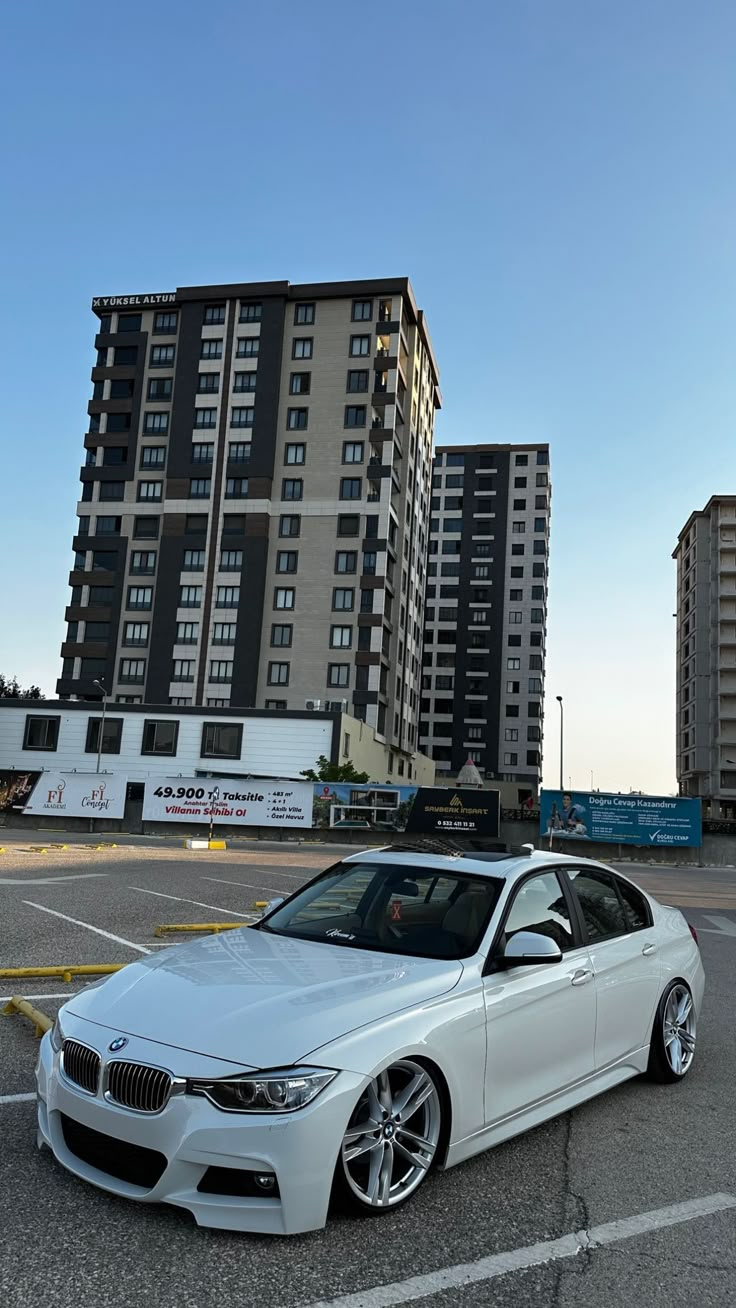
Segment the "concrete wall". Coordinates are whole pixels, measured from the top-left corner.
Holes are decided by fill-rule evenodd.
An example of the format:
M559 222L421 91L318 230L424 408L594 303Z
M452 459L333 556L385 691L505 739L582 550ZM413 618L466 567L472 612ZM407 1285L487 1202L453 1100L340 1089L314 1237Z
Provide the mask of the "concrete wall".
M435 763L425 755L417 753L409 760L404 754L392 753L386 745L376 739L374 729L369 725L344 714L341 719L339 763L352 762L357 771L367 772L370 780L388 782L395 785L435 785ZM400 762L405 768L401 775L398 769ZM393 768L388 767L393 757Z

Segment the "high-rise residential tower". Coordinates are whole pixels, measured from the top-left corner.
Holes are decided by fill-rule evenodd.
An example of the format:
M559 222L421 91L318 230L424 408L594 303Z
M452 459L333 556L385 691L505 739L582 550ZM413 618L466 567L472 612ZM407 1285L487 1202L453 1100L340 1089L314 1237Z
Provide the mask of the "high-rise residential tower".
M96 678L117 702L299 709L309 706L342 708L375 727L388 744L408 752L417 749L421 650L434 414L440 403L437 368L425 321L407 278L300 285L279 282L181 288L173 292L96 298L91 306L99 319L84 466L59 694L63 697L96 697Z
M430 545L426 598L420 736L420 747L435 760L438 780L455 777L470 757L488 782L500 783L505 804L516 805L536 799L541 776L550 506L549 446L477 444L438 447L435 457L431 500Z

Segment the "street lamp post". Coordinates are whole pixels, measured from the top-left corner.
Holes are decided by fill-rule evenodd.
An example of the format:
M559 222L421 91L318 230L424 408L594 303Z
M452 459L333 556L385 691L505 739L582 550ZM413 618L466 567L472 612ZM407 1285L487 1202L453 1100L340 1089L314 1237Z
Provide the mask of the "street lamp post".
M97 754L96 772L99 774L101 766L101 755L105 721L107 694L103 684L104 678L101 680L94 680L93 685L102 693L102 718L99 731Z
M560 792L564 792L564 720L563 697L559 694L556 698L560 708L560 765L559 776Z

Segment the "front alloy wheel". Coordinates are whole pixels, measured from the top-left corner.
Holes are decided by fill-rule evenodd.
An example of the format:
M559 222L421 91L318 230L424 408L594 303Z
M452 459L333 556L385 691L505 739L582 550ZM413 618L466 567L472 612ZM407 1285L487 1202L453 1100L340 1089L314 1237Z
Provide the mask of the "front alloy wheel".
M685 982L674 982L664 994L659 1006L653 1032L648 1071L652 1079L662 1082L675 1082L681 1080L689 1070L695 1057L696 1041L696 1017L692 994Z
M402 1060L380 1073L364 1091L352 1115L342 1143L338 1169L339 1188L354 1206L365 1212L379 1214L402 1203L418 1188L436 1158L441 1128L441 1102L437 1084L431 1072L420 1064L410 1060Z

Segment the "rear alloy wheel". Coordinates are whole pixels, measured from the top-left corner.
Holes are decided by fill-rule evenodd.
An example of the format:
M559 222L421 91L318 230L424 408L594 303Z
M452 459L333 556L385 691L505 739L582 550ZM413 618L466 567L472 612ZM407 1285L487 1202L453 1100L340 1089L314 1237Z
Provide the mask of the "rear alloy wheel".
M336 1175L337 1188L353 1207L366 1214L377 1215L394 1208L409 1198L423 1181L435 1159L440 1138L442 1111L438 1086L432 1073L424 1066L411 1060L401 1060L379 1074L363 1092L350 1119L342 1144Z
M661 999L655 1019L647 1071L652 1080L668 1083L681 1081L693 1064L696 1046L696 1018L693 998L689 988L683 981L676 981L670 986Z

